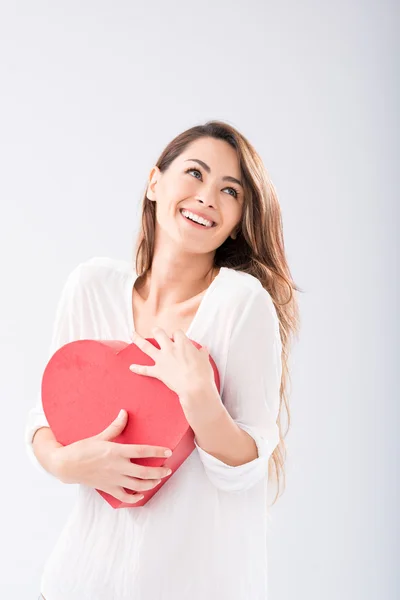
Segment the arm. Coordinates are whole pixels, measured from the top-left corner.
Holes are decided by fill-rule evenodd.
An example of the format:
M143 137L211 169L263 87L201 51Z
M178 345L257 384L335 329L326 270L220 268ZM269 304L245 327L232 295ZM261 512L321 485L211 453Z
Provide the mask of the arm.
M34 434L32 442L33 452L38 463L46 472L59 479L59 467L54 455L53 450L62 446L62 444L58 443L50 427L45 426L39 428Z
M270 456L279 442L279 430L276 422L279 410L282 367L281 362L281 343L278 317L270 295L264 288L259 288L250 297L233 330L229 347L222 398L226 412L220 409L221 401L209 404L209 411L204 409L205 405L199 402L199 410L190 415L191 425L195 432L195 444L209 479L218 488L224 491L240 491L247 490L260 481L268 478L268 464Z
M24 439L29 459L41 471L57 477L57 469L54 463L51 450L60 446L51 430L44 411L40 391L35 406L29 410L25 430ZM49 352L49 359L59 347L79 337L79 330L77 318L77 309L79 298L79 290L78 286L80 269L78 265L69 275L63 288L57 308Z
M184 399L189 408L184 409L185 415L191 427L195 433L195 444L201 449L226 464L232 466L238 466L249 462L258 457L258 450L254 438L237 425L222 402L216 386L212 386Z

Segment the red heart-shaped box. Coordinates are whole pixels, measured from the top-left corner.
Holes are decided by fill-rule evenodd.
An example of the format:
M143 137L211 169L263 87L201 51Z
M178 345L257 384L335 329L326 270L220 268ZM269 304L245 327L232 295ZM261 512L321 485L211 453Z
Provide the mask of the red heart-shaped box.
M171 475L163 478L160 484L150 490L143 491L144 499L134 504L125 503L102 490L95 490L114 508L143 506L151 499L194 450L194 433L185 416L177 394L156 378L133 373L128 367L133 364L154 366L154 361L134 344L116 340L87 340L72 341L58 349L49 360L43 373L41 391L44 412L57 441L65 446L74 442L100 433L114 420L122 407L128 412L128 422L121 434L111 440L120 443L152 445L170 448L173 453L171 457L130 458L131 462L141 465L158 466L169 466L172 470ZM221 390L218 370L213 359L209 356L217 389ZM145 338L159 349L159 345L154 338ZM190 340L198 348L202 347L196 341ZM124 487L129 494L135 492Z

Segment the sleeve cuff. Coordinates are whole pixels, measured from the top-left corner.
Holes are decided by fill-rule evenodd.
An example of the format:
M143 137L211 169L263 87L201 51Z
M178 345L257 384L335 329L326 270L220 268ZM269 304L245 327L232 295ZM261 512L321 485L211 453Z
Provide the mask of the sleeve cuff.
M263 437L252 427L236 422L239 427L244 430L252 436L256 444L258 451L258 457L251 461L242 465L235 466L229 465L218 459L204 450L194 441L209 480L219 489L230 492L248 490L261 480L268 477L268 467L269 457L279 441L279 433L276 425L276 436L268 441Z
M32 464L40 471L52 477L52 474L50 473L41 465L36 456L33 449L33 445L32 441L35 433L39 428L44 426L49 427L49 424L44 414L36 412L33 408L30 414L29 420L25 428L24 439L28 457Z

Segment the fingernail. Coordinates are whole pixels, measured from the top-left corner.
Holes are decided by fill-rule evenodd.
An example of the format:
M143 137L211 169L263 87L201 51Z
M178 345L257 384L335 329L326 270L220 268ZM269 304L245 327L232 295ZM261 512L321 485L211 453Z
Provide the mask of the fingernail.
M168 457L172 455L172 451L171 450L167 450L164 452L164 456Z

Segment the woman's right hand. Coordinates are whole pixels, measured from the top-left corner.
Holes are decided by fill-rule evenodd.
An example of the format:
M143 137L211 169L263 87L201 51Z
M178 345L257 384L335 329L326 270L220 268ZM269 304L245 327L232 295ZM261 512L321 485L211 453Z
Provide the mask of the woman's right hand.
M126 426L127 420L127 412L123 409L122 415L117 417L107 428L97 435L74 442L68 445L55 448L53 458L56 465L58 479L65 483L81 483L106 492L124 502L134 503L142 499L143 495L137 493L133 494L128 492L124 488L139 492L151 489L160 483L162 479L170 474L170 470L164 467L155 467L133 464L129 458L158 457L166 458L165 452L168 448L154 446L116 443L111 440L118 436Z

